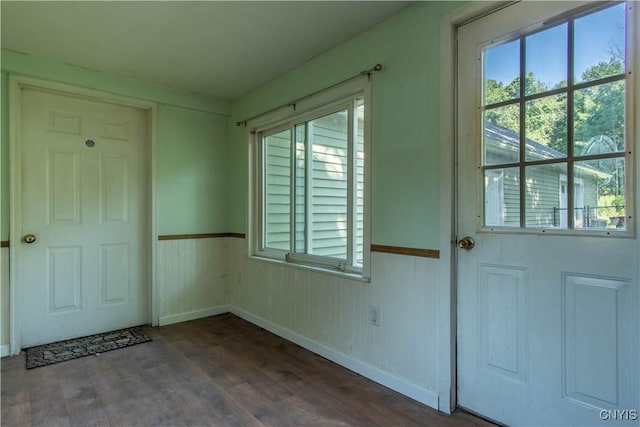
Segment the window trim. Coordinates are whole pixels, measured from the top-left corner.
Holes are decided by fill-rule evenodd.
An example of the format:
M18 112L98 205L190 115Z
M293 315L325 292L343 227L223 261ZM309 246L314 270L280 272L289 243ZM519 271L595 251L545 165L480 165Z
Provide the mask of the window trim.
M370 214L371 116L371 90L368 76L359 76L340 85L331 87L324 91L304 98L288 106L265 114L249 121L246 126L247 140L249 144L249 228L249 257L279 262L285 265L308 268L315 271L323 271L349 278L368 281L370 274ZM318 117L348 108L349 122L347 131L354 134L357 130L353 124L353 109L356 98L363 98L364 108L364 203L363 258L362 268L349 266L344 260L330 257L308 254L292 253L288 251L262 247L265 229L265 212L264 147L261 136L266 132L272 134L287 130L295 130L295 126ZM348 228L353 236L347 240L347 251L354 251L355 206L352 201L348 205L347 218ZM347 178L347 197L351 199L356 195L355 182L350 171ZM348 171L357 165L355 157L351 154L348 158ZM356 150L356 144L352 143L348 150Z

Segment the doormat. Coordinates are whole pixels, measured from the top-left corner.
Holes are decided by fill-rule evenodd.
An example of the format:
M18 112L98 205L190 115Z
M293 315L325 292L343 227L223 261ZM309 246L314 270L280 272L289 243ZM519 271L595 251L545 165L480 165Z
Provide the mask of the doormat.
M133 327L120 330L92 335L33 347L26 349L26 369L32 369L82 357L101 353L151 341L151 338L143 332L141 327Z

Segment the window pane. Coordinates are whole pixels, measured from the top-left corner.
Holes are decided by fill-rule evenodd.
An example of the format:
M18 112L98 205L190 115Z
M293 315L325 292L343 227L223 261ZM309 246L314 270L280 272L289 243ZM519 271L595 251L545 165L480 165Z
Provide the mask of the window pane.
M295 180L296 184L295 193L295 242L294 251L300 253L306 253L306 128L305 124L295 126L296 146L296 159Z
M575 191L574 197L575 219L575 228L611 228L621 230L626 229L625 174L625 158L611 158L606 159L578 162L574 163Z
M544 159L559 158L566 157L567 149L567 99L566 94L559 94L525 102L525 135L526 139L525 156L525 160L532 161Z
M526 167L525 172L525 187L526 191L525 200L526 227L566 227L566 223L561 220L562 215L567 216L567 207L566 190L562 194L562 176L566 179L567 171L566 163L532 166Z
M357 100L355 113L356 121L356 157L355 161L356 167L356 181L355 220L356 233L355 244L355 253L354 264L360 266L363 264L364 252L364 155L364 99Z
M279 133L267 136L264 140L265 161L264 165L265 181L265 226L264 247L286 250L290 250L290 176L291 172L290 157L290 133L288 129Z
M502 44L485 49L483 56L484 73L483 74L484 84L483 105L488 105L520 97L520 40L515 40L510 42Z
M484 160L484 165L495 165L519 162L520 139L519 132L520 126L519 115L519 106L516 104L485 110L484 115L484 138L483 142Z
M625 58L625 14L626 6L623 2L612 7L607 8L586 16L576 19L574 30L574 47L575 51L574 68L574 78L576 82L590 81L614 75L622 74L624 70Z
M616 81L605 84L590 87L575 91L574 96L574 149L575 155L587 155L620 152L625 150L625 81Z
M485 171L484 180L484 220L485 226L503 226L520 227L520 207L519 168L505 168L503 169L493 169Z
M311 254L341 258L347 258L347 185L348 173L347 169L348 141L348 118L347 109L308 122L312 147L313 165L311 172L310 205L312 221L309 225L311 229L311 242L308 242L307 252Z
M525 50L526 54L525 63L525 94L529 95L543 92L554 89L562 88L567 86L567 23L528 36L525 40Z

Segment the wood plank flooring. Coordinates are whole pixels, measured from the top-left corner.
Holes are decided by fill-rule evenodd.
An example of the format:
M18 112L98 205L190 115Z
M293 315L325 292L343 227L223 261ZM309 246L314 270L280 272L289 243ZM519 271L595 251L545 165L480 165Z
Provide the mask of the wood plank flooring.
M1 424L8 426L304 426L486 426L493 425L461 411L447 416L405 397L230 314L226 314L158 328L145 328L154 341L114 351L26 371L24 355L1 359Z

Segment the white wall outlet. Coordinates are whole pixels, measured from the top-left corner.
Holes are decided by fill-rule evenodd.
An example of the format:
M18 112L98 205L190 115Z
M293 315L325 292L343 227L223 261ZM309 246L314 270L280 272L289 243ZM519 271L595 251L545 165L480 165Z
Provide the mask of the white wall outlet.
M370 322L371 324L376 326L380 326L380 308L376 306L371 306L370 309Z

